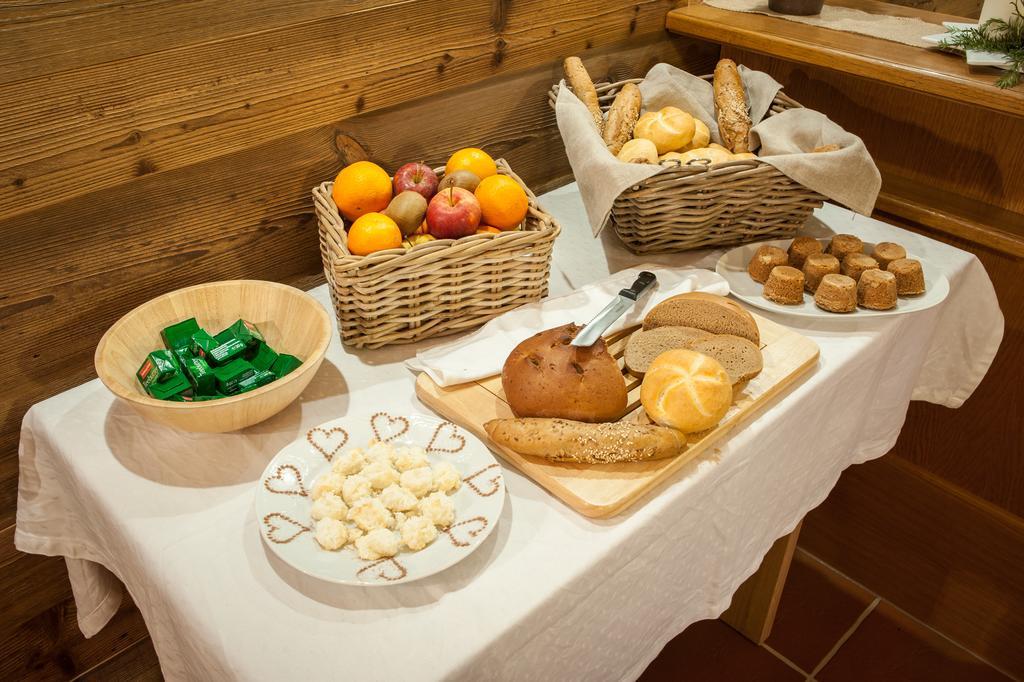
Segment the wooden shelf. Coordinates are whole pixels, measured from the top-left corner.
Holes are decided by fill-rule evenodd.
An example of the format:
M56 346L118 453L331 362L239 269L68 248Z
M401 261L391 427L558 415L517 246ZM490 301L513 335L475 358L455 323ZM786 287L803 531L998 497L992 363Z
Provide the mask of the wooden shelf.
M691 4L668 12L666 26L670 31L747 49L782 59L814 65L1017 116L1024 117L1024 87L1002 90L993 85L999 70L991 68L972 69L958 56L857 34L813 26L766 15L728 11L701 4ZM941 21L964 19L870 0L828 0L829 4L860 9L873 14L915 17L938 25L935 33L942 32Z
M923 185L920 181L907 179L883 170L883 186L876 202L876 210L894 215L952 237L975 243L1017 259L1024 259L1024 215Z

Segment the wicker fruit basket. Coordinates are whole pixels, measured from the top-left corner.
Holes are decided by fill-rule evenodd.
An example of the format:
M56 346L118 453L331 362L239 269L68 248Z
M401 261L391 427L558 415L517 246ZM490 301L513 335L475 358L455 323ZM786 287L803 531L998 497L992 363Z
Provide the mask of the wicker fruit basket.
M417 341L473 328L494 317L527 303L535 302L547 294L552 248L560 229L556 221L539 207L535 196L503 159L496 159L497 171L516 180L526 191L530 205L522 229L494 234L478 234L455 240L435 240L406 249L391 249L364 256L352 255L348 250L344 223L331 196L333 182L323 182L312 191L318 221L322 261L343 343L358 348L374 348Z
M822 205L824 197L794 181L771 165L752 159L696 167L673 164L621 193L613 204L610 221L619 237L629 249L637 253L672 252L731 245L759 240L792 236L816 208ZM596 86L601 109L607 113L616 94L627 83L640 83L643 79L630 79ZM766 116L802 106L779 91ZM549 103L554 108L560 86L556 83L549 93ZM712 81L712 75L701 77Z

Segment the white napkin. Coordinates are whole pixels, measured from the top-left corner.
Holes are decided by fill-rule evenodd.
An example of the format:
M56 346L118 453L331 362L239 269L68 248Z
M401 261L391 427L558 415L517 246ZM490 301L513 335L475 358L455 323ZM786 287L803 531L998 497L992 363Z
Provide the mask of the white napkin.
M659 302L671 296L698 290L724 296L729 294L729 286L721 276L708 270L667 268L650 265L643 265L617 272L604 280L586 286L573 293L527 305L493 319L473 334L421 352L405 363L413 371L425 371L439 386L448 386L484 378L500 373L503 363L511 351L524 339L538 332L572 322L584 324L598 314L621 290L630 286L641 271L646 270L657 275L657 282L653 289L642 297L635 307L628 311L608 329L609 333L640 323L649 310Z

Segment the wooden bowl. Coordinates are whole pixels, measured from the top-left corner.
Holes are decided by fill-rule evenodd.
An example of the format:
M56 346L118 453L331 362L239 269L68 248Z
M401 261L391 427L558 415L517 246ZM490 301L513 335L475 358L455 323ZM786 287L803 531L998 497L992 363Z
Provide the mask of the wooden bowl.
M234 280L197 285L168 293L139 306L122 317L101 338L95 354L95 370L105 386L148 419L189 431L217 433L237 430L260 422L276 414L296 399L311 381L322 361L331 338L331 324L329 314L320 303L301 290L279 283L251 280ZM202 327L214 335L240 318L254 323L263 334L268 344L277 351L293 355L302 360L302 365L287 375L253 391L217 400L188 403L158 400L147 395L136 377L136 372L149 352L164 347L160 334L164 327L194 316Z

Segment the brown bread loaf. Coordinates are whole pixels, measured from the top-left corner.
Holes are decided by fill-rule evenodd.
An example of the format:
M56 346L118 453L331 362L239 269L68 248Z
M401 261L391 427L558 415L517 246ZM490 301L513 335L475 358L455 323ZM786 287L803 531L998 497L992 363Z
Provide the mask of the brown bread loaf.
M750 152L748 137L751 126L746 95L736 64L731 59L721 59L715 69L713 87L719 133L725 146L733 153L743 153Z
M521 342L509 355L502 370L502 385L510 407L517 417L552 417L588 422L615 421L623 415L627 406L627 391L621 371L602 340L589 347L576 347L569 344L581 328L573 323L541 332Z
M567 82L576 96L581 100L591 113L598 133L603 135L604 123L603 113L600 108L598 98L594 84L580 58L574 56L564 59L563 67Z
M607 120L604 125L603 136L604 142L611 154L617 155L625 143L632 138L634 127L637 121L642 104L640 89L636 84L626 83L616 96L608 113Z
M497 419L486 422L484 427L492 441L521 454L545 458L554 461L594 464L641 461L671 457L680 453L686 444L685 436L674 429L654 425L623 422L593 424L562 419L526 418L522 419Z

